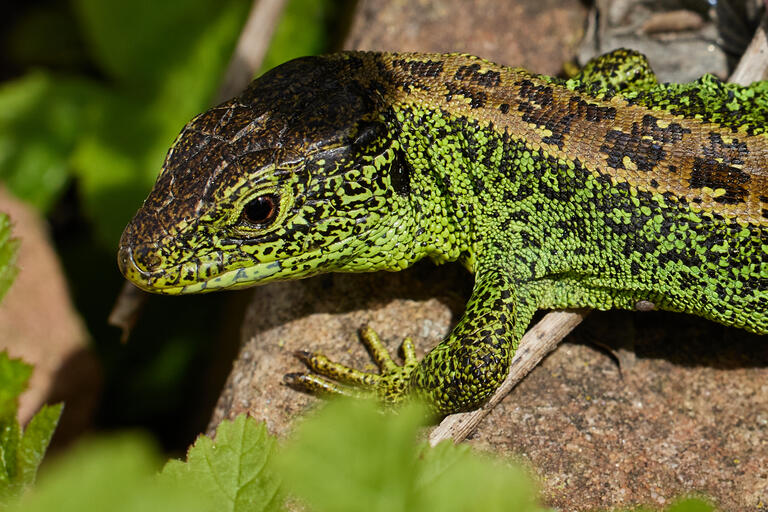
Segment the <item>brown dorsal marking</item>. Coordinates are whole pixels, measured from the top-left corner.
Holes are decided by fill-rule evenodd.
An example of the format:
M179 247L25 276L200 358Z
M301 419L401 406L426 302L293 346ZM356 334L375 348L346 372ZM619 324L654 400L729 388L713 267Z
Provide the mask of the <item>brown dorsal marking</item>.
M388 93L390 102L444 110L455 116L477 121L481 126L489 126L549 155L567 160L576 158L590 171L610 174L616 182L626 182L632 186L653 192L668 193L683 198L691 205L733 218L742 222L765 225L768 206L768 136L734 132L729 128L628 103L619 96L603 102L546 81L521 69L499 66L479 58L465 55L411 54L382 55L383 66L390 71L395 84L408 83L410 87L393 87Z

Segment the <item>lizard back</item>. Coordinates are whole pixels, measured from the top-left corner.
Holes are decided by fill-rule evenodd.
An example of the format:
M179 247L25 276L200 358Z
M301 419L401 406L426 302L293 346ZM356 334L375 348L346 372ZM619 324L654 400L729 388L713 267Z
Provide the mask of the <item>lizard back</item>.
M522 69L499 66L470 55L393 54L382 56L377 74L386 75L385 83L391 84L392 101L444 110L450 116L471 119L557 158L579 160L588 170L609 173L615 181L659 193L670 192L696 209L708 209L739 221L762 226L768 225L768 137L763 129L768 123L768 101L758 92L750 92L739 102L738 94L743 88L722 83L712 76L702 80L709 88L706 94L711 98L722 98L722 102L706 103L697 98L695 87L678 92L666 86L658 86L652 91L632 91L595 97L573 89L549 77L533 75Z

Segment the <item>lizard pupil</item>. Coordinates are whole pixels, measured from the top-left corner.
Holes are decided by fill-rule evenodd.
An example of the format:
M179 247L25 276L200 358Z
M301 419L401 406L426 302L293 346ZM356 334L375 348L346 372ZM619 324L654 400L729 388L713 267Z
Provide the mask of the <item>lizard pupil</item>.
M277 203L276 198L272 195L265 195L263 196L259 196L247 203L243 211L243 217L249 224L259 225L267 223L275 217L277 212Z

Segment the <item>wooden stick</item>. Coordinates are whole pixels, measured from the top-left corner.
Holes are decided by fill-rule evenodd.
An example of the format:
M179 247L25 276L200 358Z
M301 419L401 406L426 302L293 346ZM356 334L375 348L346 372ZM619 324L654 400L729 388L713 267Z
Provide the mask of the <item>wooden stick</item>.
M766 35L768 31L768 15L763 15L759 26L753 38L734 71L729 78L729 82L747 86L754 82L768 78L768 36Z
M236 95L245 88L261 65L280 17L285 6L286 0L254 0L248 19L245 24L217 95L216 104L225 101Z

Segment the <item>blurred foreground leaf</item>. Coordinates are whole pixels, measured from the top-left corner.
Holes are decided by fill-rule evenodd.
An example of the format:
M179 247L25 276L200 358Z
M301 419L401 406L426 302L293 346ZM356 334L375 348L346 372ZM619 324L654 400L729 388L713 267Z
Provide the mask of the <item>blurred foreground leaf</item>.
M2 300L16 276L18 270L16 266L16 260L18 245L18 241L11 237L11 222L6 214L0 212L0 300Z
M37 471L60 417L62 405L44 406L30 421L23 432L18 422L18 397L26 387L33 368L17 359L10 359L6 352L0 352L0 505L6 505L19 496L34 483Z
M465 510L502 511L514 510L519 512L544 510L535 504L535 491L533 483L524 471L507 463L472 451L469 447L443 443L435 448L416 444L417 431L425 415L415 408L406 408L393 415L380 413L376 405L340 402L333 403L299 426L295 437L279 455L279 467L283 473L285 484L318 511L359 511L364 503L366 511L460 511Z
M136 512L154 511L171 512L214 512L204 494L190 485L162 485L157 481L155 472L160 463L159 455L154 447L141 436L124 436L115 438L94 440L83 442L46 466L40 477L38 485L14 506L8 509L13 512L84 512L91 511Z
M687 498L689 499L684 499L677 502L666 509L667 512L714 512L715 507L703 500L694 498Z
M215 441L201 435L189 450L186 462L170 461L161 472L161 481L189 483L201 490L218 510L240 512L281 511L282 499L279 482L269 466L275 450L275 439L269 435L264 424L244 415L240 415L233 421L224 421L218 426Z

